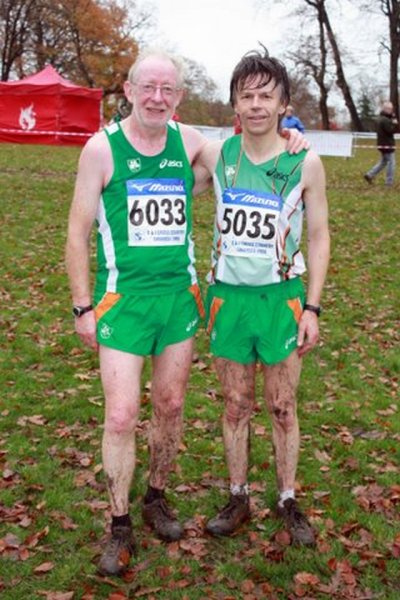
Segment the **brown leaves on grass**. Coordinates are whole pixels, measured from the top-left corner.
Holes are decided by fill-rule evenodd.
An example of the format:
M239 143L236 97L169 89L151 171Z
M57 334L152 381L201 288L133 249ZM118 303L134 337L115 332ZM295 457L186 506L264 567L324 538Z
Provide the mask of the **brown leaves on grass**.
M296 597L302 598L308 595L308 589L316 587L320 582L319 578L317 576L307 572L298 572L294 577L294 593Z
M29 424L40 426L42 426L46 425L47 421L43 416L44 415L34 415L30 416L21 416L17 421L18 425L23 427Z
M309 600L314 597L314 593L324 594L329 598L333 598L343 600L371 600L377 596L368 589L360 589L357 579L359 574L356 568L351 565L348 560L339 561L335 558L331 558L328 562L327 566L333 574L327 584L321 582L319 577L311 573L305 572L299 572L294 577L294 593L296 598L303 598Z
M48 535L49 527L45 527L45 528L37 532L26 537L23 542L18 536L11 533L6 534L3 538L0 538L0 557L9 558L13 560L27 561L31 556L31 552L39 543L42 539Z
M391 548L392 555L396 558L400 559L400 532L395 538L394 542Z
M364 510L368 512L375 512L384 514L388 518L394 518L396 511L396 507L400 502L400 485L394 485L389 488L385 488L375 483L364 486L358 486L352 490L356 498L357 504Z
M65 592L55 591L48 591L42 590L44 591L38 591L38 594L45 597L46 600L71 600L74 598L74 594L76 594L72 591Z

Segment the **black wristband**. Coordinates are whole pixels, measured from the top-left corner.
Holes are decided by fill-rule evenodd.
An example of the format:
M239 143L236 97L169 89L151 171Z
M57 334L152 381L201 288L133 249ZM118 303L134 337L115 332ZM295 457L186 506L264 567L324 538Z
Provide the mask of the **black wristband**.
M314 313L319 317L321 313L321 308L322 307L309 304L305 303L307 304L304 304L303 310L307 310Z
M74 305L72 311L74 316L78 318L91 311L92 309L93 311L93 307L91 304L87 306L80 306Z

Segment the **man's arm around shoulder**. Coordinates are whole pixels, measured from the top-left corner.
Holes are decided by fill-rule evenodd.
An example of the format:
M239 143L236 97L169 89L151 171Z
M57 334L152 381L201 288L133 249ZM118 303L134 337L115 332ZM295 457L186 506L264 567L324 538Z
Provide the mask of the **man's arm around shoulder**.
M210 187L217 164L223 141L218 140L216 141L208 141L202 148L194 163L195 182L194 193L196 195L203 192Z
M186 125L180 125L185 148L187 154L194 171L195 179L193 194L196 195L208 189L212 181L212 177L218 158L219 152L223 143L220 140L212 142L210 141L194 127Z

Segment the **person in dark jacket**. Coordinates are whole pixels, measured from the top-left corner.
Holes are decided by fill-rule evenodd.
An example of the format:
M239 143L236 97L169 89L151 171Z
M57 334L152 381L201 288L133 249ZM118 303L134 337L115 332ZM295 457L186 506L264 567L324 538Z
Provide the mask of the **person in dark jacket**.
M383 105L382 110L377 121L377 147L381 155L380 161L371 168L364 176L365 180L369 183L372 183L373 178L380 172L386 168L386 185L391 186L394 180L395 164L395 141L394 134L398 126L398 121L395 116L393 110L393 105L390 101L386 101Z

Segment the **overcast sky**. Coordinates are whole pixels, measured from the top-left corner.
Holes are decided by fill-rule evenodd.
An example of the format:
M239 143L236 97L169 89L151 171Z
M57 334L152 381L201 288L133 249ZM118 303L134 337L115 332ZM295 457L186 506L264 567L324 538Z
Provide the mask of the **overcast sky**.
M286 18L293 5L291 1L278 5L271 0L188 0L151 0L158 25L158 41L169 45L169 49L204 65L208 74L217 84L221 92L221 99L227 102L230 75L233 68L245 52L257 48L259 40L263 43L273 55L283 58L288 46L288 38L298 23L294 18ZM350 0L337 0L335 5L336 9L331 18L336 33L349 54L347 75L356 86L361 78L371 77L383 84L387 84L387 58L378 56L378 37L386 32L386 20L379 13L374 17L362 15ZM141 0L143 6L148 6L145 0ZM262 4L268 8L259 8Z

